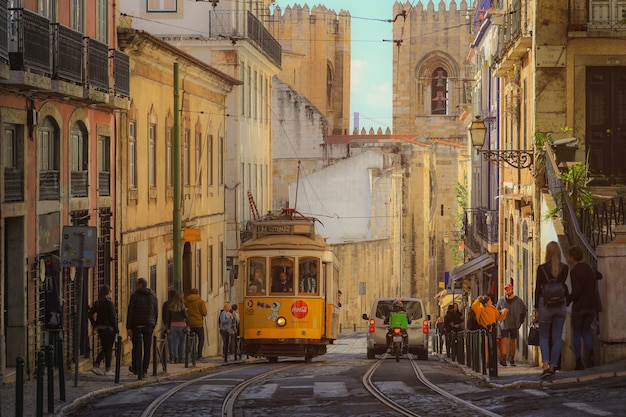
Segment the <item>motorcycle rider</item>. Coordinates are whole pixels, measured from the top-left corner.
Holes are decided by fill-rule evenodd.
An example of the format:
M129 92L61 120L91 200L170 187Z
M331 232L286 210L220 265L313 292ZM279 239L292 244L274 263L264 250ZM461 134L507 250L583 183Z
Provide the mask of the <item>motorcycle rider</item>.
M402 329L404 349L403 353L408 353L408 335L407 331L408 325L412 323L405 310L403 303L399 300L395 300L392 304L392 310L384 321L385 324L389 324L389 330L386 336L388 349L391 349L392 345L392 329L398 327Z

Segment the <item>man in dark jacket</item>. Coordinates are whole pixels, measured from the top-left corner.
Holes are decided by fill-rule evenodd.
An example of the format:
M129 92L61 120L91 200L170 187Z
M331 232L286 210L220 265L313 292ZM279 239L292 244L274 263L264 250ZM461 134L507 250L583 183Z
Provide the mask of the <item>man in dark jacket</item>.
M147 281L143 278L139 278L137 281L136 291L131 295L128 309L126 326L129 337L131 337L133 346L132 353L132 364L129 371L136 374L139 368L138 360L140 353L140 335L143 335L143 359L142 363L143 373L147 373L149 367L151 347L153 331L158 319L158 301L151 289L147 288Z
M597 280L602 279L602 275L588 264L584 262L582 249L576 245L569 248L568 256L568 260L572 266L570 271L570 275L572 290L571 294L567 297L567 304L573 303L571 314L571 322L573 333L573 345L576 361L576 370L581 370L585 368L582 360L581 343L581 336L584 341L587 352L587 362L586 366L590 367L594 365L593 341L591 335L590 328L599 310L597 295Z

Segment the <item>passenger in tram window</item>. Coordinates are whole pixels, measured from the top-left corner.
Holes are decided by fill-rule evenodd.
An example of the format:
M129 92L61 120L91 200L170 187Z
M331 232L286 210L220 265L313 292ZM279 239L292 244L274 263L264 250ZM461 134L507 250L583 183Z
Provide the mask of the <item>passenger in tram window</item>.
M286 292L293 293L293 284L292 280L288 278L287 274L284 270L279 273L279 279L273 284L271 288L272 292Z
M264 284L264 279L263 272L260 268L256 268L250 282L248 289L248 293L262 293L265 291Z
M309 262L309 270L307 273L304 269L305 263L301 263L300 274L300 292L305 293L317 293L318 277L318 273L317 262Z

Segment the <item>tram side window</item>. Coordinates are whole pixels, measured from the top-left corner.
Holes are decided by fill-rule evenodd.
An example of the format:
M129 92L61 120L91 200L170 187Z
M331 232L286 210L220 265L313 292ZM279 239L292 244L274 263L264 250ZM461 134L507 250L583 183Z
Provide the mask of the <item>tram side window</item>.
M277 258L272 258L270 266L271 266L272 281L271 290L272 293L286 293L293 294L294 290L293 279L293 270L294 262L292 258L281 257Z
M317 294L319 291L318 284L319 286L319 260L315 258L302 258L299 262L299 293Z
M265 273L266 269L265 267L266 263L265 258L252 258L249 260L248 267L249 274L248 293L249 295L254 294L264 294L266 286Z

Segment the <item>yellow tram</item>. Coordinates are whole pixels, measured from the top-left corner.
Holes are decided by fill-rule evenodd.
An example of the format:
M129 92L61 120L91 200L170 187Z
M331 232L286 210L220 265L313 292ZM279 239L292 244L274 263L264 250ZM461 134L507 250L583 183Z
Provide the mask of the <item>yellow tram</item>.
M242 331L244 342L243 353L253 356L268 358L270 362L276 362L279 356L302 357L309 363L313 357L326 353L326 346L337 338L339 327L338 323L340 302L339 277L339 265L336 257L322 237L315 233L315 220L299 215L294 209L284 209L279 216L268 216L260 220L252 221L252 238L242 244L239 251L240 268L239 277L245 277L245 293L243 305L240 311Z

